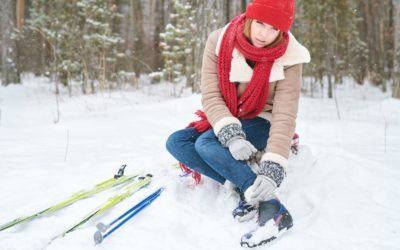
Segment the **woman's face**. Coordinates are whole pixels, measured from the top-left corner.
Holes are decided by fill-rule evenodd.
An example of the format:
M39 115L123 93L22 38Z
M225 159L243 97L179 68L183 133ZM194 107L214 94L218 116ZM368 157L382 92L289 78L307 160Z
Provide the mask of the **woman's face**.
M253 20L251 24L250 35L251 42L254 46L258 48L262 48L270 44L275 41L279 34L279 30L276 28L266 23L260 21L254 20Z

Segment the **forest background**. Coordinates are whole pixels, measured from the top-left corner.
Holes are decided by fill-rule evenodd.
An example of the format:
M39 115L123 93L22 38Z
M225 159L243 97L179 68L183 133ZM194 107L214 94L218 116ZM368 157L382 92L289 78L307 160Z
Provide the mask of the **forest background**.
M140 88L142 75L151 77L153 85L163 80L175 87L180 84L194 92L199 92L201 62L203 50L208 36L213 30L223 27L234 17L243 12L250 1L242 0L58 0L1 0L0 5L0 68L2 85L19 84L24 73L32 73L38 76L47 76L55 86L55 93L58 94L60 86L67 87L69 95L94 93L105 90L136 88ZM380 87L384 92L391 90L393 97L400 97L400 0L328 0L324 1L310 0L297 0L295 21L291 31L300 42L310 50L312 62L304 67L305 81L303 85L303 93L313 97L335 97L335 85L342 83L346 77L358 84L369 83ZM183 91L177 88L173 95L179 96Z

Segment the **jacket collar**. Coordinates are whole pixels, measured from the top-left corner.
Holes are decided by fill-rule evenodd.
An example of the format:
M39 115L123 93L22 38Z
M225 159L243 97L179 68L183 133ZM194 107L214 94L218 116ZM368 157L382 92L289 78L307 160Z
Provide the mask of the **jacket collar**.
M293 65L297 64L306 63L310 62L310 54L308 50L296 40L296 38L289 31L289 42L288 47L284 54L280 58L276 59L272 67L270 77L270 82L272 82L280 80L285 79L284 72L284 67ZM245 58L235 47L232 53L232 57L230 77L230 82L249 82L252 76L253 70L247 63ZM223 28L223 29L219 37L216 47L215 54L218 56L222 38L229 24Z

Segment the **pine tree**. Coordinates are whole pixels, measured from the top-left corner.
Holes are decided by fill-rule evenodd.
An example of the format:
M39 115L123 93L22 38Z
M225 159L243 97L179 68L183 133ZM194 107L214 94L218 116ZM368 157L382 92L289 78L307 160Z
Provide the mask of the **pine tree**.
M122 16L115 12L116 6L111 5L108 0L82 0L77 3L81 31L80 49L83 68L85 83L89 80L91 81L91 91L95 92L94 79L99 80L101 90L108 85L106 80L116 76L111 70L116 63L118 56L123 57L123 54L117 52L117 45L123 42L123 39L118 34L114 33L111 27L111 23L114 18L121 18Z
M310 64L306 65L304 70L305 74L312 77L311 88L311 94L313 97L316 83L320 83L322 90L322 79L326 70L325 56L327 53L325 46L327 37L323 34L321 26L324 20L324 15L321 15L326 7L326 3L316 0L302 0L299 4L302 8L304 13L302 17L299 18L304 25L303 27L304 33L302 41L303 41L305 46L309 49L312 59Z
M349 24L349 34L347 37L347 48L345 51L348 55L348 72L350 76L354 79L357 84L363 84L367 76L368 72L368 46L366 42L362 40L362 36L361 32L363 32L362 26L363 24L363 18L359 9L355 1L351 1L350 9L353 11L353 15Z
M45 0L38 0L33 2L30 11L30 17L27 19L21 34L21 39L27 39L34 34L36 34L43 38L45 42L50 48L51 53L51 57L45 59L48 59L49 68L52 74L54 80L58 79L58 72L60 60L59 51L59 43L63 37L59 36L62 23L65 19L63 13L59 10L58 10L60 6L54 2L49 2Z
M38 0L33 3L30 16L26 23L24 32L25 38L34 32L39 33L51 47L52 55L50 62L50 69L55 74L55 79L59 79L63 84L71 89L70 80L78 80L81 84L83 93L86 93L89 80L90 84L91 92L95 92L96 88L95 84L95 80L99 80L101 89L105 87L107 80L114 76L111 68L116 61L119 54L116 49L117 45L122 42L122 39L112 31L110 24L113 19L119 17L114 8L107 0L84 0L78 1L50 2L46 0Z
M175 84L184 75L189 83L192 79L192 75L194 71L193 58L192 54L195 43L195 40L193 35L196 28L194 22L194 15L195 13L187 0L173 0L172 3L173 13L170 14L170 23L166 25L165 32L160 34L161 40L162 40L161 45L164 62L164 67L163 74L165 79Z
M357 10L356 2L351 0L340 0L336 1L330 0L322 2L314 0L298 1L298 7L302 9L296 13L302 14L299 18L299 24L295 24L295 31L300 32L303 44L310 50L312 60L310 64L305 66L305 74L313 77L314 81L312 84L311 93L315 87L314 83L319 82L322 90L324 86L322 78L326 77L328 81L328 97L332 99L335 85L341 82L344 76L352 76L358 83L362 84L367 75L368 49L367 45L364 41L359 30L362 23L362 18Z

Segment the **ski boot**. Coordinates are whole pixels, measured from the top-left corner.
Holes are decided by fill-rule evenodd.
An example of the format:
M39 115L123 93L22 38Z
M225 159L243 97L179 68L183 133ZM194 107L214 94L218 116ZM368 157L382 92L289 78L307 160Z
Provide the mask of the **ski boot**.
M257 226L251 231L242 236L241 241L241 247L251 248L260 246L271 242L275 240L281 236L285 232L290 229L293 225L293 221L292 217L286 208L276 199L272 199L267 201L260 201L258 209L258 215Z
M247 203L244 197L244 194L237 190L240 196L240 200L238 205L232 212L233 218L239 222L245 222L250 220L254 218L257 213L257 209L254 205Z

